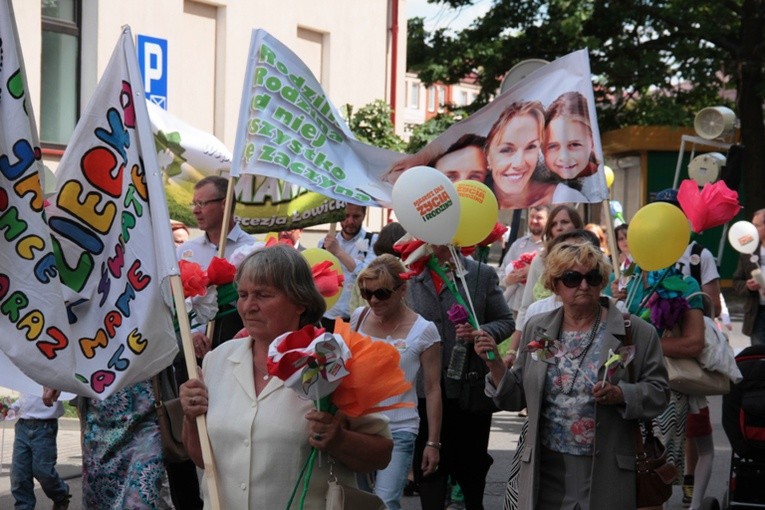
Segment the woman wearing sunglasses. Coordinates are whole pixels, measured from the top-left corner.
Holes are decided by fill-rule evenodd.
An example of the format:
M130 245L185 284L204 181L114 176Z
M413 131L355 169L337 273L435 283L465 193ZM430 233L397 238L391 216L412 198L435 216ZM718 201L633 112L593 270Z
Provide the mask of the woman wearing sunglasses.
M360 293L369 306L356 309L351 318L351 328L375 340L387 342L398 349L400 356L400 365L412 387L408 392L383 402L382 406L400 402L410 402L412 407L398 408L383 412L388 416L394 444L392 459L387 468L377 472L374 492L385 502L389 510L401 509L400 501L412 461L419 422L415 381L418 371L422 367L429 427L428 436L421 467L426 476L438 470L439 459L441 419L442 414L440 380L441 366L441 340L436 326L409 308L405 302L407 283L398 276L406 271L400 260L393 255L383 254L372 261L357 277L357 285Z
M509 371L500 359L495 342L489 335L479 334L474 348L490 369L485 389L501 409L518 410L526 403L529 416L529 428L524 447L519 477L519 509L567 509L636 508L634 428L638 420L650 419L663 411L669 399L669 388L659 340L654 328L634 315L630 317L632 347L620 350L625 340L625 319L612 300L599 296L612 269L600 250L587 242L559 243L547 253L542 281L546 288L556 294L562 303L562 308L531 317L524 327L518 359ZM635 355L625 368L618 363L606 364L613 352L628 358L630 352ZM491 350L496 354L492 361L486 356Z

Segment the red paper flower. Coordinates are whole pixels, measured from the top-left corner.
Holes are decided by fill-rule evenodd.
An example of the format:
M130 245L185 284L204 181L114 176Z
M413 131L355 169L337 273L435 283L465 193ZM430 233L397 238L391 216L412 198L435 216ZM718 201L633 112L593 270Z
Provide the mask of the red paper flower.
M207 273L203 270L199 264L184 260L180 260L179 265L180 275L183 286L184 293L184 297L204 296L207 292L207 287L209 284L209 279Z
M516 260L512 262L513 268L517 270L527 266L531 263L535 256L536 256L537 252L528 252L523 254Z
M501 239L502 237L508 229L508 227L499 222L497 222L487 237L477 245L482 246L488 246Z
M302 370L304 366L308 364L310 360L315 359L315 354L307 349L314 339L326 331L322 328L316 328L310 324L301 329L293 332L287 335L274 345L277 352L282 354L276 362L270 355L267 362L267 369L270 374L284 381L288 379L295 373Z
M207 275L209 279L209 284L217 286L227 284L233 282L236 274L236 267L223 258L215 257L214 255L207 269Z
M696 233L724 224L734 218L741 208L739 204L737 192L728 188L724 181L720 180L712 184L706 183L700 193L696 181L691 179L683 180L678 189L677 199L683 211L691 223L692 230Z
M336 295L338 290L342 288L344 281L344 275L332 268L333 263L329 259L311 266L314 282L320 294L324 297L331 297Z

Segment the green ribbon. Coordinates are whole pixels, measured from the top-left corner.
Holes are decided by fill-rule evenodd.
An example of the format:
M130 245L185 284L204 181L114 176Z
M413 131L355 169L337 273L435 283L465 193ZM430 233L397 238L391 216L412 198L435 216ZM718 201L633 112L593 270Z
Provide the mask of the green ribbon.
M318 451L315 447L312 447L310 453L301 469L299 475L291 492L286 508L286 510L290 509L302 480L303 486L299 502L299 509L303 510L305 502L310 485L310 481ZM324 412L335 413L337 409L335 405L331 402L331 394L320 399L317 403L317 409Z
M454 298L468 313L468 320L475 330L479 329L479 324L471 310L459 292L455 283L452 279L447 276L445 268L439 263L437 258L433 255L431 255L426 266L435 272L442 280ZM494 351L488 351L486 357L490 360L495 360Z

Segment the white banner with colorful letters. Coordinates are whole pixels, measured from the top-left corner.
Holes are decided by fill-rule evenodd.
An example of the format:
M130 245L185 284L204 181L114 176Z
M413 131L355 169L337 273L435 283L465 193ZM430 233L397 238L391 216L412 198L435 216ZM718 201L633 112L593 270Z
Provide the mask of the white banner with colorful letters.
M160 290L165 278L177 272L169 221L130 30L124 28L113 55L57 169L57 193L45 209L39 180L40 156L30 109L24 109L24 95L8 100L8 92L22 89L9 86L15 66L9 57L19 46L12 43L13 18L4 14L0 17L5 58L0 74L3 86L0 119L3 128L0 150L0 307L0 348L17 367L38 383L85 396L105 398L123 386L146 379L171 363L178 350L173 330L172 313Z

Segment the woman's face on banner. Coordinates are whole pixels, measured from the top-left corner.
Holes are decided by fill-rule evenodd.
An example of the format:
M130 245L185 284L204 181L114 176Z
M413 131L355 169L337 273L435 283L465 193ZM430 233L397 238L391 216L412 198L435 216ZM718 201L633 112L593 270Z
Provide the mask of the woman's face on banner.
M487 172L486 158L482 149L478 146L470 145L444 155L435 163L435 168L444 174L452 183L463 180L475 180L480 182L484 182Z
M534 171L538 161L541 142L539 138L540 127L537 120L533 116L525 114L514 117L507 123L502 131L489 147L487 153L487 161L492 173L495 188L503 193L513 194L521 192L526 186Z
M548 169L564 179L574 179L587 168L593 148L593 141L589 130L586 125L577 120L563 117L557 117L548 124L545 131L546 138L543 152L546 165Z

